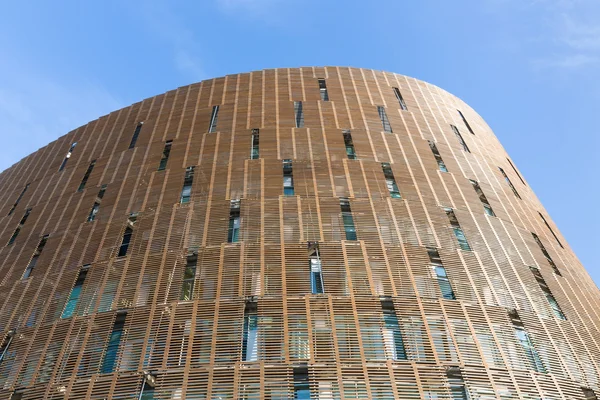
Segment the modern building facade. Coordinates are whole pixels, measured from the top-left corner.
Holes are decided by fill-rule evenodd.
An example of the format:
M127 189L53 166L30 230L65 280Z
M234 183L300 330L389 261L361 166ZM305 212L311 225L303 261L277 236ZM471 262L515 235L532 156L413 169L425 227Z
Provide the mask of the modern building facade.
M600 293L485 121L460 99L433 85L393 73L340 67L261 70L208 80L159 95L114 112L65 135L0 173L0 399L595 399L600 387Z

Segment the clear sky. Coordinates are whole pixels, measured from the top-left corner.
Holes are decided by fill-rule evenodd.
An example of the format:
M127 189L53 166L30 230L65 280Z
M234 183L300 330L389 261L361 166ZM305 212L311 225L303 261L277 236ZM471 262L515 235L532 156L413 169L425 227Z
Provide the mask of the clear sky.
M600 245L600 214L595 199L600 197L600 181L598 173L600 138L598 119L600 115L600 0L378 0L213 0L177 1L127 0L83 1L79 0L47 1L3 1L0 25L0 171L68 131L109 112L145 98L207 78L265 68L328 65L354 66L392 71L431 82L462 98L486 119L596 282L600 285L600 265L595 246Z

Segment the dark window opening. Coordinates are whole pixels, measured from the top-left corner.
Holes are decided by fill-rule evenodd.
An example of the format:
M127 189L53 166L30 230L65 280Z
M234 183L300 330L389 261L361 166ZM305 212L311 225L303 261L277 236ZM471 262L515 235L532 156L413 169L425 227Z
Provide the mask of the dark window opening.
M471 134L475 134L470 125L466 119L463 114L460 110L457 110L461 117L465 125Z
M137 125L130 142L129 149L131 149L135 147L137 141L143 125L143 122L139 122Z
M519 173L516 168L513 164L511 160L508 157L507 160L511 166L513 170L518 177L520 179L523 184L523 185L527 186L527 185Z
M258 325L257 302L253 300L248 300L245 305L242 350L242 361L254 361L258 360Z
M355 159L357 158L350 130L343 130L342 132L344 139L344 141L346 152L348 159Z
M83 266L80 270L74 285L70 292L69 297L66 304L62 314L60 318L70 318L74 313L79 300L81 296L82 288L86 278L90 266L89 264Z
M385 133L393 133L391 126L389 121L384 107L382 106L377 106L378 113Z
M259 129L254 128L256 129L252 129L252 133L251 146L252 146L251 153L251 159L257 159L260 157L259 150Z
M64 169L68 161L71 156L74 149L77 143L78 142L73 142L75 143L72 143L64 159L59 168L59 171L65 170Z
M215 105L214 107L213 105L211 116L209 128L208 132L211 133L215 133L217 128L218 119L219 105Z
M383 328L383 335L386 353L388 359L397 360L407 360L407 355L398 319L392 299L388 298L381 298L381 308L382 306L384 327Z
M30 183L27 183L20 194L15 202L9 211L8 216L12 215L12 214L16 208L27 190L30 185Z
M512 190L514 194L517 198L521 199L521 197L514 186L509 178L505 172L501 167L498 167L504 178L507 183Z
M320 258L319 247L318 242L308 242L308 253L310 273L311 289L312 294L324 294L324 286L322 272L322 263Z
M191 195L194 176L194 172L195 166L190 166L186 168L184 179L184 182L180 197L180 203L183 204L189 203L191 199Z
M292 160L286 158L283 162L283 187L285 196L293 196L295 192L294 191L293 173Z
M294 395L294 400L311 400L308 372L308 367L295 367L293 370L293 377L294 381L293 385Z
M530 269L532 272L541 289L545 296L553 311L554 315L558 318L562 320L566 320L566 317L552 293L550 289L538 268L530 266Z
M556 241L562 249L563 248L564 248L562 244L555 233L546 220L543 215L539 212L538 213L546 226L548 229L552 234Z
M470 246L454 212L453 208L444 208L449 220L451 227L461 249L465 251L471 251Z
M401 198L401 195L393 173L393 172L389 163L382 163L382 168L386 182L387 187L391 197L394 198Z
M46 234L41 239L30 261L23 274L23 275L22 279L26 279L31 276L31 275L44 248L46 244L47 240L49 236L50 235Z
M138 400L154 400L154 394L156 383L156 377L149 373L144 373L144 378L140 395Z
M0 346L0 362L1 364L5 357L12 342L14 335L15 337L16 331L14 330L9 330Z
M408 110L405 102L399 89L400 88L394 87L393 88L394 92L397 99L399 103L401 110L407 111Z
M117 257L123 257L127 255L128 250L131 240L133 233L133 228L137 218L137 213L131 213L128 219L126 228L125 228L121 244L118 253Z
M584 397L585 400L598 400L598 398L596 394L593 390L589 388L581 387Z
M451 394L450 398L453 400L469 400L470 398L467 393L467 391L461 371L458 367L448 367L446 371L446 375L450 389Z
M122 336L124 328L127 312L119 312L116 316L103 359L101 369L101 373L112 373L116 364L118 351Z
M319 88L320 90L321 100L324 101L329 101L328 91L327 90L326 83L325 79L318 79Z
M17 227L7 243L7 246L13 244L19 234L21 229L25 223L32 210L32 208L28 208L25 212Z
M304 121L303 106L302 101L294 101L295 122L295 124L296 128L300 128L304 127Z
M464 151L470 153L470 150L461 134L456 126L452 125L451 124L452 129L456 136L458 140Z
M78 192L82 192L83 191L96 163L96 160L92 160L89 165L79 186L77 190Z
M230 200L230 213L229 217L228 238L228 243L234 243L239 241L240 221L240 200L239 199L235 200Z
M470 181L476 192L483 206L484 210L486 214L493 217L496 216L493 210L481 188L478 182L473 180L470 180Z
M562 276L557 266L553 260L545 247L539 238L536 234L532 232L532 236L550 265L553 269L553 270L557 275Z
M10 399L11 400L22 400L23 396L23 392L21 391L14 391L11 396Z
M509 316L518 342L524 352L530 368L540 373L545 373L547 372L529 334L526 330L516 310L509 311Z
M186 261L186 266L184 272L183 278L181 300L192 300L195 281L198 257L198 250L195 248L193 248L188 250Z
M102 185L100 190L97 196L93 206L88 216L87 221L90 222L94 221L99 209L101 202L102 199L105 193L107 186L105 183L104 185Z
M357 238L356 230L351 209L350 204L348 198L340 198L341 215L344 227L345 235L346 240L350 240L354 241L358 239Z
M167 165L171 150L172 144L172 140L168 140L165 144L160 162L158 169L158 171L162 171L165 170Z
M455 300L456 298L449 279L445 268L442 263L441 258L437 249L433 248L427 248L429 258L431 267L436 276L437 282L443 298L451 300Z
M433 153L439 168L441 172L448 172L448 170L442 158L436 145L434 141L428 141L430 147Z

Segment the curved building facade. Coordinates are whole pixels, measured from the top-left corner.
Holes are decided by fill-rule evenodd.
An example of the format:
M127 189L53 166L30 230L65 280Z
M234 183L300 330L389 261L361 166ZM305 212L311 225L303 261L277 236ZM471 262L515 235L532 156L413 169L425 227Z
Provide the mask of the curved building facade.
M394 73L339 67L260 70L208 80L149 98L88 123L33 153L0 174L0 399L595 399L600 385L600 292L483 119L459 99L433 85Z

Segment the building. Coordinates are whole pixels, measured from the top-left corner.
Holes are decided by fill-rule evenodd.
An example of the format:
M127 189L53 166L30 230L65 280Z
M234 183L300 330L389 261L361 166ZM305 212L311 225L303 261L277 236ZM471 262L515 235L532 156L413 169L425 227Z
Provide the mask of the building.
M273 69L211 79L162 94L104 116L57 139L0 174L0 331L0 399L513 399L596 399L600 383L600 293L484 120L459 99L433 85L393 73L341 67L309 68Z

